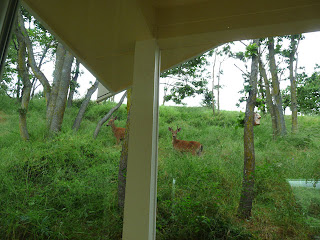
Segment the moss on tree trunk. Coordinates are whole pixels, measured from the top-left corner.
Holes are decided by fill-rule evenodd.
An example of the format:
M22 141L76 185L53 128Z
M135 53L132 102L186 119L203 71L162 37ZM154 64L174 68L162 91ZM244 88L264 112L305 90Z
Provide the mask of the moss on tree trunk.
M242 189L241 196L238 209L238 214L240 218L247 219L251 216L252 205L254 197L254 185L255 163L254 138L254 133L253 129L254 123L254 109L256 101L257 87L258 63L258 58L257 53L252 56L250 83L249 83L251 87L249 92L249 96L247 100L244 125L244 165L243 176ZM252 42L258 45L260 40L256 39Z

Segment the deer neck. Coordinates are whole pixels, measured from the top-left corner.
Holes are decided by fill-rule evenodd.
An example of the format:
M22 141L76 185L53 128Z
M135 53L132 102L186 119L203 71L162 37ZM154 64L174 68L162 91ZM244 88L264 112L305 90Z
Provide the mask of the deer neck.
M116 131L116 127L114 123L112 123L111 128L112 126L112 130L115 134Z
M176 136L174 137L173 135L172 140L173 145L175 145L179 140L178 141Z

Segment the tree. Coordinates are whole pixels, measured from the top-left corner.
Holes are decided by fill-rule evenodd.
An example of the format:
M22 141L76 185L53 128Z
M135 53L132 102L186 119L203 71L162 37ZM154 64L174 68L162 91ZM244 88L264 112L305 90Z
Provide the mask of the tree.
M21 33L17 30L15 30L18 42L18 74L23 84L22 95L21 103L21 107L19 110L19 126L21 138L24 140L29 140L29 135L27 127L27 114L28 106L30 99L31 89L32 85L30 81L28 71L26 65L26 46Z
M294 35L291 35L290 53L289 58L290 81L291 83L291 101L292 121L292 133L293 133L297 132L298 128L297 109L297 94L296 79L294 75L294 65L295 55L297 51L297 44L296 39L298 38Z
M56 133L60 132L62 124L66 106L68 90L69 89L71 74L71 68L74 58L71 53L66 50L63 45L59 43L57 48L55 69L54 72L54 77L52 85L50 99L49 103L47 107L47 124L50 135L56 134Z
M301 35L289 35L291 36L286 36L287 39L290 39L290 43L289 48L282 51L282 55L286 58L288 59L289 70L290 74L289 73L290 85L291 102L292 122L292 133L293 133L297 132L298 128L297 109L297 85L296 81L297 69L297 63L295 68L294 66L294 61L298 62L297 61L298 57L297 51L299 43L303 38L303 36Z
M277 135L278 131L277 129L278 127L276 115L276 108L274 104L273 105L272 95L270 89L269 81L267 75L264 65L261 58L261 56L259 53L259 69L260 75L262 78L264 82L264 84L266 96L267 109L271 116L272 125L273 131L273 135L274 137Z
M28 32L25 27L23 17L21 13L18 16L18 25L23 37L25 43L27 48L28 56L28 62L31 68L34 75L41 83L43 87L46 100L47 104L47 111L46 116L47 122L47 126L50 136L60 132L66 105L68 90L70 83L71 73L71 69L74 58L71 53L68 52L61 43L55 44L56 48L56 57L54 75L52 86L50 84L48 80L41 70L38 64L37 64L32 44L31 39ZM50 33L46 32L45 36Z
M212 77L213 77L212 82L212 94L214 97L214 89L218 90L217 91L217 107L218 113L220 110L220 89L222 88L220 83L221 77L221 75L223 75L222 65L228 58L233 56L233 53L231 52L231 48L230 44L234 44L231 42L226 44L225 44L220 47L219 47L214 50L215 54ZM216 62L216 58L217 56L219 57L218 60L219 64L218 66L217 81L218 79L217 84L215 87L214 82L214 75Z
M8 50L7 58L6 59L6 63L4 66L4 68L0 84L0 94L4 94L10 97L16 97L19 102L20 100L20 89L21 83L20 78L21 77L17 76L18 72L17 61L18 63L18 46L17 39L14 32L13 32L12 37ZM17 81L15 80L18 79Z
M80 63L78 59L77 58L76 63L74 74L71 81L70 82L70 86L68 98L67 103L67 107L71 107L72 106L73 96L74 98L74 94L76 91L76 87L77 89L78 85L77 81L80 74L80 69L79 71L80 65Z
M85 97L81 105L76 118L72 127L73 130L77 131L79 128L83 118L85 112L90 101L91 97L96 90L97 90L99 83L99 82L97 79L94 84L89 88Z
M207 91L205 92L205 96L204 103L206 103L206 105L209 105L208 102L211 98L212 103L211 101L212 106L213 114L215 114L215 97L214 93L215 87L215 70L217 55L217 51L213 51L214 53L214 57L212 69L212 86L211 93L211 95L209 91Z
M300 74L298 74L297 81L297 110L302 113L305 114L320 114L320 70L319 72L320 67L318 64L315 68L315 72L309 77L304 73Z
M207 77L202 77L203 72L205 71L205 67L208 63L206 59L207 55L208 54L204 54L200 56L186 62L176 67L166 71L161 74L161 78L171 78L173 82L166 82L161 84L165 84L164 90L165 88L164 102L171 100L177 104L185 104L181 101L187 97L194 96L198 94L203 94L206 88L207 81ZM166 92L170 89L170 93Z
M280 90L280 85L278 75L278 70L275 59L275 55L276 53L274 45L274 38L270 37L268 40L269 60L269 64L272 80L272 87L273 91L272 92L274 100L274 103L276 107L275 110L275 114L277 126L277 130L276 132L277 136L279 134L283 136L286 135L286 128L284 119L284 115L282 109L282 100Z
M202 100L202 105L208 107L208 108L212 108L213 112L214 115L215 113L215 105L214 107L215 102L212 90L211 91L207 89L204 92L204 96Z
M93 135L93 138L96 139L102 126L112 115L116 110L120 107L124 100L127 95L127 91L126 91L121 98L118 104L109 111L98 123Z
M247 54L251 56L252 61L251 66L251 71L249 85L250 86L249 95L247 101L244 123L244 166L242 188L241 196L238 209L238 214L240 218L247 219L251 216L252 203L254 198L254 185L255 163L254 138L254 133L253 129L254 123L254 109L256 100L257 88L258 62L258 56L259 40L255 39L250 47L250 49Z
M316 114L316 115L320 114L320 71L317 70L320 69L320 66L316 66L313 73L309 76L304 72L297 74L297 111L303 114ZM291 86L289 86L284 90L283 89L282 94L285 100L282 107L291 106Z

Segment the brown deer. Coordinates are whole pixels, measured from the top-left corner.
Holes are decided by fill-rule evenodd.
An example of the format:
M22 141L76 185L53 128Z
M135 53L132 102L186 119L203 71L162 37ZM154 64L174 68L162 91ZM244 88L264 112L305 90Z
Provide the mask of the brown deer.
M196 154L200 156L202 151L203 151L203 146L199 142L193 141L178 140L177 137L177 133L182 129L177 127L177 130L174 131L170 126L168 129L172 134L172 142L173 146L177 151L184 152L190 152L194 155L196 155Z
M108 123L107 126L111 126L112 128L113 133L117 140L117 144L119 144L120 140L123 140L125 137L125 128L117 127L115 126L114 121L118 118L116 117L112 118L111 118Z

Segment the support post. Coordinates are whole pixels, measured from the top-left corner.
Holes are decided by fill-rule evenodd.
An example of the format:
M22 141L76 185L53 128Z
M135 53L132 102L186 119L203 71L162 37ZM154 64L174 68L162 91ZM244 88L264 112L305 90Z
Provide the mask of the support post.
M160 56L160 51L156 39L136 42L134 62L134 67L132 93L131 117L128 151L127 177L126 188L124 212L123 239L128 240L154 240L156 235L156 206L157 184L157 166L158 144L158 126L159 92Z

